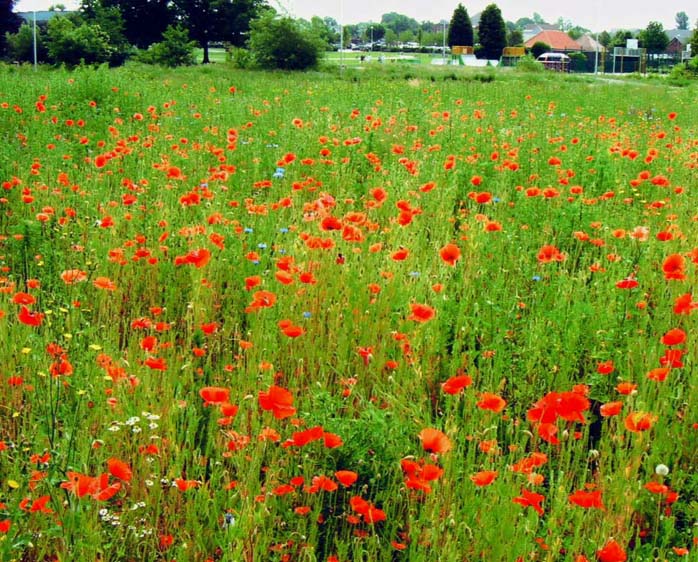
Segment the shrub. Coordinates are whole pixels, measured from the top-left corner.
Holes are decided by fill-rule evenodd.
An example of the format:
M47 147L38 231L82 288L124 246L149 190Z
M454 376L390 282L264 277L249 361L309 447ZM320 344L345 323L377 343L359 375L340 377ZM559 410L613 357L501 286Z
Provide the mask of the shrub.
M196 42L190 40L188 32L184 27L170 25L163 33L163 40L150 46L147 51L142 51L138 58L141 62L169 67L187 66L195 64L195 57L194 52L197 46Z
M541 55L551 50L551 46L541 41L537 41L539 42L534 43L531 49L531 53L535 59Z
M99 64L108 62L113 54L113 48L110 44L108 35L98 25L83 23L76 23L67 17L54 17L49 21L47 29L47 47L49 60L56 64L64 64L70 68L82 64Z
M263 68L289 70L302 70L314 68L317 66L321 51L321 45L317 38L302 29L290 18L286 17L277 19L273 14L266 14L251 24L249 47L257 65Z
M24 22L16 34L6 34L8 57L10 61L25 62L34 62L33 33L32 27ZM45 40L40 28L37 27L36 33L37 47L37 57L38 61L46 61L47 52L46 51Z
M524 72L542 72L545 68L543 64L535 59L531 54L524 56L520 58L516 66L516 70Z

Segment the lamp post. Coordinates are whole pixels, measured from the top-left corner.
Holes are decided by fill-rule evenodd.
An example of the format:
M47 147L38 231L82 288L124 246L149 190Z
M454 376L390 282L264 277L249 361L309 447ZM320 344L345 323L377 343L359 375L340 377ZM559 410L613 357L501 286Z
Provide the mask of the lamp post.
M446 20L442 20L443 29L442 48L442 53L443 63L445 66L446 62L446 57L445 53L446 43L446 26L447 22Z
M370 27L370 50L372 53L373 47L373 26L371 22Z
M33 16L33 49L34 67L35 72L37 69L37 47L36 24L36 12L34 9Z

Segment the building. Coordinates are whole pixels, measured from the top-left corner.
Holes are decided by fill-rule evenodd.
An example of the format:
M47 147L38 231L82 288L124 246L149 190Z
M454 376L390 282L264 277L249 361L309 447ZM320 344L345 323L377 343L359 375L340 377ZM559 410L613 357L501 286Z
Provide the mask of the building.
M575 51L580 51L584 50L579 42L573 39L565 32L557 30L543 30L536 35L524 42L524 46L529 49L532 48L535 43L541 42L550 46L550 50L558 52Z

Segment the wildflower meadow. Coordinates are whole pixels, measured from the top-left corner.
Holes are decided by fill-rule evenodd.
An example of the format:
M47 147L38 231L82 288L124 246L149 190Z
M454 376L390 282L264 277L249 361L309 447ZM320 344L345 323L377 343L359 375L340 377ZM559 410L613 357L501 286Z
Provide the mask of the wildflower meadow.
M698 408L696 388L698 294L698 110L695 87L672 89L659 81L629 82L525 74L371 69L296 75L235 71L225 65L170 71L131 65L118 69L38 70L16 66L0 69L0 561L538 561L599 562L698 560Z

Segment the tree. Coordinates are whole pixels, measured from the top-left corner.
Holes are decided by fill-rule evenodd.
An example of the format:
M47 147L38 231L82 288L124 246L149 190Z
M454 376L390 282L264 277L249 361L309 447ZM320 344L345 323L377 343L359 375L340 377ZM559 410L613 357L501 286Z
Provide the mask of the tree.
M130 46L124 32L124 23L121 12L117 7L113 6L105 7L94 2L84 2L81 8L82 21L85 23L99 26L102 31L106 33L112 51L112 55L109 61L110 65L115 66L122 64L129 56Z
M645 29L640 32L639 37L641 46L646 49L648 53L655 54L663 52L666 48L669 42L669 38L660 22L651 21Z
M173 22L173 14L168 5L168 0L99 0L104 8L116 7L121 13L124 27L123 31L129 43L139 48L144 49L155 42L160 41L166 28Z
M190 40L188 32L185 28L178 26L168 26L163 35L163 41L152 44L149 49L141 54L140 60L147 63L170 67L186 66L195 64L194 50L196 47L197 43Z
M320 42L307 31L302 29L294 20L288 17L278 18L272 13L267 13L251 23L249 46L255 60L258 65L263 68L289 70L303 70L316 67L320 56L322 47Z
M15 0L0 0L0 57L5 53L6 45L5 33L16 33L19 29L22 23L22 19L13 12Z
M7 50L10 60L21 62L34 62L34 32L33 27L26 23L23 23L17 33L13 34L7 34ZM36 34L37 54L37 60L43 62L47 60L47 55L44 37L39 26L37 26Z
M612 39L611 34L607 31L602 31L598 36L598 42L605 47L608 48L611 43Z
M513 29L508 32L507 37L507 46L511 47L518 46L522 46L524 43L523 33L517 29Z
M381 22L387 29L391 29L397 35L405 31L410 30L416 33L419 29L419 25L417 21L404 15L393 12L382 15Z
M191 37L198 42L204 52L202 61L205 65L210 62L209 53L209 42L214 41L227 41L236 46L243 46L246 35L250 28L250 21L261 13L263 6L262 0L172 0L177 18L188 30Z
M541 55L551 50L550 45L541 41L536 41L531 48L531 54L537 59Z
M447 43L449 47L458 46L474 46L473 27L467 10L460 2L454 11L449 25L448 32Z
M63 64L72 67L82 64L99 64L108 62L113 54L113 48L110 44L108 35L97 25L83 22L79 16L74 18L63 16L58 16L49 20L47 28L47 48L49 60L57 64Z
M625 30L617 30L610 42L609 48L620 47L625 48L628 39L634 38L632 32Z
M689 18L685 11L681 11L676 14L675 18L677 29L682 30L689 30Z
M506 27L499 8L494 4L490 4L482 11L478 28L482 58L491 59L500 59L503 48L506 46Z

